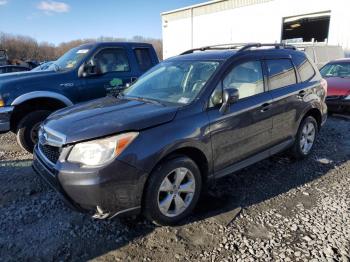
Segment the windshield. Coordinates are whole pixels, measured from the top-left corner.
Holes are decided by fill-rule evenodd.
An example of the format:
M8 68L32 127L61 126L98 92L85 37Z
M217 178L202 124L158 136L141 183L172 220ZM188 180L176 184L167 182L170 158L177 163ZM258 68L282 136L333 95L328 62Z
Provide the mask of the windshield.
M130 87L124 91L121 95L132 98L139 98L171 103L178 104L188 104L193 101L217 68L220 62L210 61L175 61L173 62L164 62L156 66L144 75L135 83Z
M78 64L86 57L90 50L90 49L78 47L72 49L67 52L57 60L51 64L48 70L56 70L54 71L61 70L68 70L72 69Z
M349 78L350 76L350 63L337 63L339 64L331 63L333 64L328 64L323 67L320 71L321 75L326 78L329 77L336 77Z
M45 63L44 63L38 66L31 70L32 71L44 71L49 70L50 66L55 62L47 62Z

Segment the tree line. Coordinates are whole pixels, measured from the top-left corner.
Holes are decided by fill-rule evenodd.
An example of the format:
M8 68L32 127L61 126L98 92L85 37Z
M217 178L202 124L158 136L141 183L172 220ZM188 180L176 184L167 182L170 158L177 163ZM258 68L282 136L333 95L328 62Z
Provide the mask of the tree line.
M162 39L147 38L142 36L135 36L131 39L110 37L103 37L87 39L79 39L66 42L56 45L46 42L39 42L32 37L20 35L16 35L0 32L0 49L6 49L10 62L14 63L18 60L21 61L34 60L39 62L56 60L58 58L70 49L77 46L85 43L101 41L103 42L110 41L115 41L124 42L126 41L143 42L149 43L153 45L158 55L159 59L162 59Z

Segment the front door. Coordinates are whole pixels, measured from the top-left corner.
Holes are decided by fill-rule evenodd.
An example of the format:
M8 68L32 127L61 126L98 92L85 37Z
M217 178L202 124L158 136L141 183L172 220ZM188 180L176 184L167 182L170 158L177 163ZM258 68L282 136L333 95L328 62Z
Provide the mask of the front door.
M97 52L92 58L91 63L98 65L98 74L89 76L85 78L84 83L81 88L79 98L80 96L81 101L84 101L101 97L108 95L114 95L120 91L126 84L131 82L136 76L132 69L129 57L127 53L127 50L121 47L114 47L112 48L105 48Z
M264 76L261 61L257 60L244 60L233 66L226 75L223 80L215 90L211 98L214 102L212 108L209 109L208 114L209 118L213 152L214 170L217 172L264 149L268 148L271 139L272 121L272 117L269 106L271 99L270 93L265 92ZM239 100L230 106L229 111L224 114L219 112L219 107L213 106L218 100L217 95L222 93L222 89L236 88L239 92Z

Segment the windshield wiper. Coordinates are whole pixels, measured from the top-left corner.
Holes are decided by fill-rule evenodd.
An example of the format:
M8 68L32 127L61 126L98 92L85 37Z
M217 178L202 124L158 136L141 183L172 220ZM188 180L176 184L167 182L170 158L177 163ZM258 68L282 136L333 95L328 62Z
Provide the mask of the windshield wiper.
M140 101L150 103L156 104L160 105L165 106L165 104L157 100L146 98L142 97L126 96L127 99ZM122 96L125 97L125 95Z

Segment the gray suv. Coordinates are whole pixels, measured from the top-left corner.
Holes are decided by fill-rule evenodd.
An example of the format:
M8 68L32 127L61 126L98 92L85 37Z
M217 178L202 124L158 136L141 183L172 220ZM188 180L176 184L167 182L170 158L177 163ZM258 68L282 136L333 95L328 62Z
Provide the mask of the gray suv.
M51 115L43 124L39 133L39 143L35 146L33 167L48 183L56 189L70 206L77 210L90 213L97 218L110 218L116 216L142 213L149 219L159 224L175 224L192 212L203 189L215 179L223 177L279 152L289 150L295 158L303 158L310 154L322 125L326 122L327 108L325 101L327 86L316 67L304 54L293 47L281 44L250 44L242 46L236 45L207 47L188 51L183 54L162 62L148 71L136 82L117 96L104 98L63 109Z

